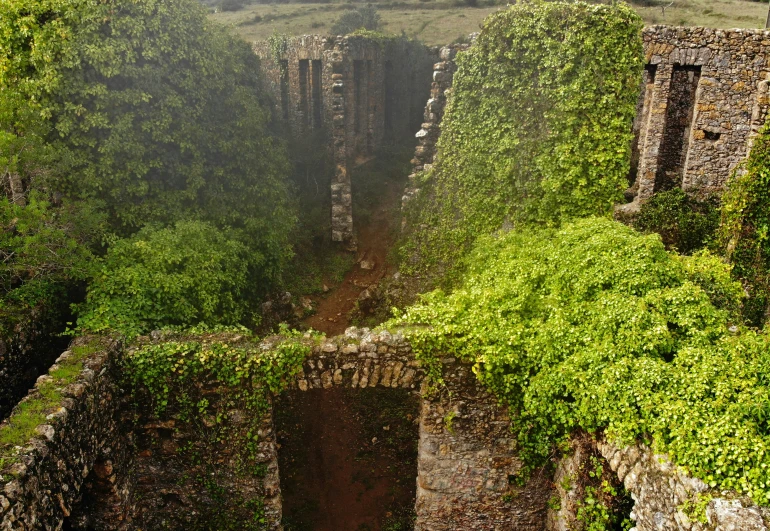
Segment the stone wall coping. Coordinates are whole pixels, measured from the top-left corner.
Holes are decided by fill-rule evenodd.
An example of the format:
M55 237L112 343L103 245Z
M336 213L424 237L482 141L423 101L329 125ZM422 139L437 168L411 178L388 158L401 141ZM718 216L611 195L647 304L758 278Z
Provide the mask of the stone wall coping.
M57 451L76 423L76 411L91 399L90 389L99 386L108 371L108 366L122 345L119 340L100 338L101 344L97 350L76 361L83 364L82 370L73 378L66 380L64 386L56 388L61 397L58 403L51 403L45 422L34 429L35 434L22 446L4 450L0 448L0 455L13 458L0 472L0 529L15 529L16 513L31 510L27 506L32 498L40 499L47 507L43 512L50 512L52 502L55 511L67 516L72 499L65 501L59 493L56 500L46 499L45 490L49 488L69 490L67 485L49 485L46 481L55 479L40 471L51 468L62 469L75 466L81 470L81 482L88 474L91 464L82 462L82 455L75 456L77 463L63 463ZM78 338L57 359L48 372L38 378L34 388L16 406L9 417L0 424L0 429L9 428L25 403L41 397L41 388L54 381L51 373L66 366L67 361L74 357L73 349L88 345L93 338ZM73 490L69 497L74 498L80 485L72 485Z

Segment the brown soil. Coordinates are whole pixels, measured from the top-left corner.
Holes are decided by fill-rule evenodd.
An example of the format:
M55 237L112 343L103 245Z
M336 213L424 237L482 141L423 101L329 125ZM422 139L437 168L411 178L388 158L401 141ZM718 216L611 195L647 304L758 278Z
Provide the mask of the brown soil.
M329 336L342 334L350 324L350 315L360 294L368 287L375 284L391 272L392 267L387 263L388 253L394 242L395 229L393 211L399 209L399 203L403 190L403 182L389 181L384 184L384 192L379 197L380 201L370 211L369 219L357 226L358 249L356 262L340 284L322 296L311 297L317 311L302 323ZM368 270L360 266L367 261L375 267ZM354 211L354 223L358 218Z
M284 524L286 531L379 531L383 529L413 529L413 512L415 493L417 431L415 423L418 401L406 391L369 389L363 390L330 389L304 392L284 393L277 408L276 427L278 433Z

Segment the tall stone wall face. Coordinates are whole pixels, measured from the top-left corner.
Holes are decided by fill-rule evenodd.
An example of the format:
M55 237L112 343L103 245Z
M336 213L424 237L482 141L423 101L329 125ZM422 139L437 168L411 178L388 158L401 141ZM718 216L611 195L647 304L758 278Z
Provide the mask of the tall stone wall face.
M413 165L412 172L409 176L409 183L401 202L406 203L411 197L419 191L416 180L419 172L426 171L431 168L436 151L436 144L440 135L440 126L456 69L455 56L460 52L469 48L470 44L456 44L441 48L439 54L439 61L434 66L430 98L425 107L421 129L416 133L417 145L412 163Z
M516 486L516 480L523 467L517 453L515 435L511 432L508 411L478 382L469 365L456 362L453 358L443 359L446 388L435 395L428 395L423 398L420 420L415 531L449 531L467 529L490 531L513 529L520 531L541 531L545 528L547 502L551 494L550 474L537 470L524 486Z
M747 156L752 137L766 121L768 107L768 75L767 54L770 49L770 32L754 30L723 30L659 26L645 28L643 33L646 67L635 124L634 165L630 179L631 189L626 197L634 202L625 208L632 211L655 193L674 187L702 196L721 192L730 175Z
M0 448L3 458L13 454L14 460L0 471L0 527L3 531L18 530L60 530L66 521L71 529L119 530L127 527L126 516L131 503L130 440L121 413L122 393L115 383L117 378L115 361L121 348L117 342L107 342L83 361L83 370L62 392L64 397L59 404L52 404L47 423L37 427L35 436L24 446L16 449ZM51 379L49 375L40 376L37 386L19 405L39 396L39 387ZM73 355L67 350L50 369L55 370ZM94 502L88 515L81 514L79 504ZM0 428L15 420L12 415Z
M767 531L766 522L770 522L770 510L758 507L750 500L723 492L716 495L710 500L706 509L706 523L690 520L684 509L684 504L698 502L698 495L709 492L709 488L703 481L689 476L675 465L664 455L655 455L647 445L639 444L620 449L609 443L599 443L598 448L630 493L635 503L631 516L637 531Z
M254 44L254 51L261 58L269 87L291 134L300 137L316 129L327 133L334 161L334 173L331 184L332 214L332 240L342 242L352 249L356 246L353 224L352 188L350 166L371 156L388 141L408 138L419 127L412 115L421 106L429 87L430 59L421 46L414 43L396 46L360 36L341 36L335 37L303 36L270 43L260 42Z

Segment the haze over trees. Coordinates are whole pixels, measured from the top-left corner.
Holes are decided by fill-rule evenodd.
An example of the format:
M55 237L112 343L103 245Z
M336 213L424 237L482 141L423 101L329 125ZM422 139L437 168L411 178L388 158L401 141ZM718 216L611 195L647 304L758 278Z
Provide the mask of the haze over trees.
M15 248L3 265L5 299L26 308L45 301L50 282L90 279L107 244L143 231L131 242L139 247L157 231L176 231L176 222L203 223L198 230L249 248L241 257L248 272L248 289L255 296L265 293L278 279L291 250L288 234L296 220L286 180L289 167L281 142L273 135L271 111L261 86L258 61L248 46L206 20L205 11L196 0L142 0L135 2L104 3L81 0L13 0L0 5L0 163L10 194L0 205L5 220L25 220L5 228ZM60 256L47 255L48 264L40 265L41 246L51 246L45 233L55 234ZM185 263L179 263L175 274L185 277ZM122 267L110 261L106 267ZM193 312L192 320L204 316Z

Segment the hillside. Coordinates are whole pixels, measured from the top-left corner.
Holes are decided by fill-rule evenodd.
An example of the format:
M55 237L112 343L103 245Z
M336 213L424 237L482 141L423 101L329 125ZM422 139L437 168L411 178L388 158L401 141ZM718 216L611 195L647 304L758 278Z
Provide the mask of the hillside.
M478 7L471 7L461 0L448 1L436 0L400 0L396 1L373 2L381 14L384 32L399 34L403 31L409 36L418 38L429 45L446 44L477 30L486 16L502 7L492 2L478 2ZM351 9L358 4L335 2L331 3L279 3L246 5L242 10L212 13L211 19L234 28L235 32L248 41L265 39L275 32L289 35L322 34L330 32L333 24L345 10ZM767 12L767 3L744 0L676 0L671 7L660 7L670 4L654 0L639 0L632 3L647 24L695 25L718 28L758 28L764 25Z

